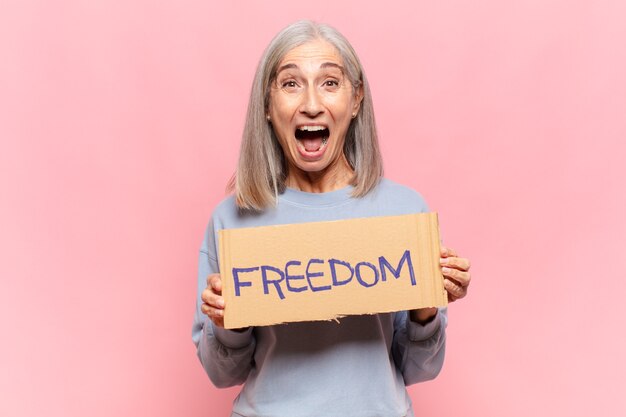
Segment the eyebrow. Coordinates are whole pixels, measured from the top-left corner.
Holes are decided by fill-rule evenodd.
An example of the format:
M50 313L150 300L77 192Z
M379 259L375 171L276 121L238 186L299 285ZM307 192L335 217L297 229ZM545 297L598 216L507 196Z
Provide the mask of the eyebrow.
M338 64L331 62L325 62L320 65L321 70L322 69L327 68L335 68L339 69L343 74L344 72L344 67ZM292 69L299 69L299 68L296 64L290 63L282 66L277 70L276 75L280 74L283 70Z
M298 69L298 67L296 64L290 63L292 64L286 64L280 67L279 68L276 73L277 75L284 70L289 69Z
M339 69L343 74L344 70L344 67L338 64L331 62L325 62L319 67L322 68L327 68L332 67L330 68L335 68Z

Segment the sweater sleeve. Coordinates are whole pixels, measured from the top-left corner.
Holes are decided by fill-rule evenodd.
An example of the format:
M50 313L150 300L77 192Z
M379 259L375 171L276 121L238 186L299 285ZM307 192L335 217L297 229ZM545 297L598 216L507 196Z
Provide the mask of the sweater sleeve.
M204 368L210 379L216 387L221 388L242 384L246 379L251 369L255 347L255 343L252 327L242 332L228 330L214 326L211 320L201 312L201 293L206 287L206 279L209 274L219 272L213 219L207 228L200 252L198 274L196 308L192 329L192 339L197 349L197 354Z
M395 317L392 351L395 362L402 374L406 385L412 384L433 379L438 375L442 368L445 354L445 329L447 325L447 308L440 308L434 319L425 325L421 325L410 320L406 311L398 312Z

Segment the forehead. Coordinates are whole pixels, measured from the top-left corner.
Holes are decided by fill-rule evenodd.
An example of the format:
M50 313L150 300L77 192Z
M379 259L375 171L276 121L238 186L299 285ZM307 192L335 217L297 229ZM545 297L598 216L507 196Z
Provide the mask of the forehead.
M314 67L318 67L324 63L334 63L340 66L343 66L343 61L339 53L335 47L328 42L320 39L317 39L303 44L288 51L280 62L278 67L281 67L287 64L295 64L302 69L307 66Z

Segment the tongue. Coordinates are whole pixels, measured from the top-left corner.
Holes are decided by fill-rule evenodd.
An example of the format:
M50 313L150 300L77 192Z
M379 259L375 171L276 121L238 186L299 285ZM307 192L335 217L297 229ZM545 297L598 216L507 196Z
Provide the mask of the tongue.
M301 139L302 144L303 143L304 147L307 152L312 152L316 151L320 149L322 145L322 138L316 138L314 139Z

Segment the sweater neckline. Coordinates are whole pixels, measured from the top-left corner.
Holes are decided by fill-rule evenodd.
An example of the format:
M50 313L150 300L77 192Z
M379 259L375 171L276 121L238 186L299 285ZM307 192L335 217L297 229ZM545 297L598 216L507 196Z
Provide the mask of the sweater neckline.
M355 186L349 185L347 186L333 191L321 193L312 193L290 188L286 188L284 192L279 197L279 199L285 202L297 205L308 206L316 206L321 207L326 206L335 206L349 201Z

